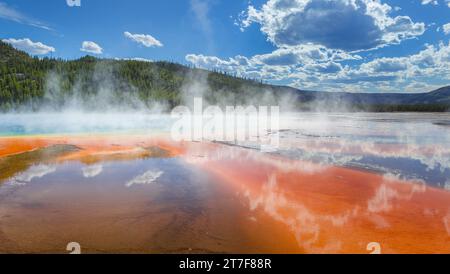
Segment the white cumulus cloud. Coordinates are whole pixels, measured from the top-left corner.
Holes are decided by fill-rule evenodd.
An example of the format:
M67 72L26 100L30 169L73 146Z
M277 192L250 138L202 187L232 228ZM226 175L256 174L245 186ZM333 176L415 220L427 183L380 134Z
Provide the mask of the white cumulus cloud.
M241 27L244 29L254 23L261 25L261 30L273 44L279 47L293 46L310 43L324 46L328 48L350 51L367 50L386 46L392 44L397 44L406 39L414 38L423 34L425 30L425 23L414 23L409 16L390 17L392 7L377 0L269 0L260 9L250 6L241 16Z
M446 23L448 24L443 25L443 32L447 35L449 35L450 33L450 23Z
M237 76L265 80L275 84L288 85L299 88L332 91L373 92L427 91L450 79L450 44L443 42L433 45L425 44L423 49L409 55L401 55L397 57L379 58L379 53L389 46L395 47L410 39L417 39L426 31L426 25L421 22L415 22L405 14L397 15L404 10L392 7L381 0L266 0L261 7L248 6L236 22L244 32L249 25L257 24L260 28L261 32L276 48L270 52L251 56L237 56L225 58L200 54L187 54L185 59L196 66L208 69L217 69ZM439 28L448 33L450 25ZM411 86L412 81L417 84ZM427 26L433 27L434 23Z
M96 54L101 54L103 53L103 49L99 45L94 42L90 41L84 41L82 44L81 51Z
M47 54L51 52L55 52L55 48L44 44L40 42L34 42L28 38L21 39L17 39L11 38L9 39L3 39L2 41L11 45L17 49L22 50L30 54L35 55L43 55Z
M138 43L146 47L163 47L163 44L158 40L152 36L148 34L133 34L129 32L124 32L125 37L126 37L132 40L133 41Z
M421 4L423 5L427 5L429 4L434 5L438 5L438 1L436 0L422 0Z

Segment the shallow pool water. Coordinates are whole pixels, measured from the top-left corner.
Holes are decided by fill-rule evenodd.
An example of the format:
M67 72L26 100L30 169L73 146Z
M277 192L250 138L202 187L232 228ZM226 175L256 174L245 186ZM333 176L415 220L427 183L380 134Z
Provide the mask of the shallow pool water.
M93 126L72 132L45 131L39 124L22 136L5 128L28 128L23 119L6 118L13 126L1 127L0 152L0 253L65 253L68 242L79 242L84 253L368 253L367 244L374 242L379 243L383 253L447 253L450 242L450 141L449 115L443 114L312 114L297 113L284 116L279 131L279 147L268 151L260 151L258 142L227 143L221 142L174 142L168 133L169 119L146 127L135 125L121 128L105 126L100 133L94 131ZM158 137L149 133L158 132Z

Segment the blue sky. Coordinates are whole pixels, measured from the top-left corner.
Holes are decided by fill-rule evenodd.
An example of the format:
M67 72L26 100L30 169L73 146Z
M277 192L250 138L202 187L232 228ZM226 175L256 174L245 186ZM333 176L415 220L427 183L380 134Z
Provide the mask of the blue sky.
M450 83L450 0L444 0L231 0L167 0L163 1L133 0L129 1L79 0L81 6L72 6L77 0L56 0L40 1L18 0L0 0L0 39L34 55L74 59L88 54L105 58L138 58L150 60L170 60L209 69L218 69L242 76L260 79L276 84L289 85L303 89L334 91L343 90L353 92L424 92Z

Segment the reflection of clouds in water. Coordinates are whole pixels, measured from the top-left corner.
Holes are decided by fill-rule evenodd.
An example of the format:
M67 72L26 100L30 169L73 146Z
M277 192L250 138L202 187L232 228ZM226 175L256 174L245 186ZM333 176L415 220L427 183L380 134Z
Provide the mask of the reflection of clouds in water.
M450 179L448 180L447 180L444 186L445 189L450 191Z
M281 132L280 147L275 153L287 158L320 163L324 165L353 166L376 170L382 172L400 172L404 177L409 179L419 177L434 185L444 186L445 178L450 172L450 136L447 129L435 126L430 123L412 123L408 121L400 122L396 121L376 122L364 120L358 121L353 124L352 117L344 117L349 120L337 122L308 120L286 125L285 129ZM209 152L192 152L190 161L224 160L233 159L238 160L242 155L239 151L222 149ZM312 168L303 162L300 166L295 167L291 164L280 161L285 169L297 168L304 171ZM258 147L257 143L241 143L245 147ZM262 157L259 153L245 155L245 157ZM203 159L194 155L202 155ZM410 118L399 116L401 119Z
M418 177L428 180L432 177L434 181L428 183L435 185L443 186L446 181L442 179L450 172L450 136L448 128L433 125L434 121L450 120L450 115L446 114L429 115L425 114L351 114L324 114L296 113L291 116L287 115L283 116L280 122L280 145L276 153L291 159L317 162L325 165L354 166L366 168L384 172L402 172L405 178ZM215 160L222 158L235 158L240 157L239 153L232 150L210 152L206 156ZM249 148L258 148L258 142L247 141L237 144ZM299 170L308 169L303 163ZM191 161L199 161L206 160L198 158ZM230 155L235 152L236 156Z
M390 227L391 226L387 220L381 216L376 214L372 214L369 219L377 228L378 229L386 229Z
M299 171L308 174L312 174L322 172L327 169L327 167L309 162L297 161L293 161L289 159L285 159L280 157L267 157L260 152L247 149L243 149L239 147L225 146L226 145L211 149L206 149L202 147L198 147L192 148L183 156L185 161L191 164L207 164L212 161L231 161L234 163L238 162L241 163L256 162L273 166L279 170L284 172Z
M450 236L450 212L443 218L443 222L448 235Z
M385 212L389 212L393 207L393 202L396 200L406 200L408 201L412 199L415 193L422 193L426 191L426 186L425 182L419 180L415 181L409 181L408 184L410 186L409 192L403 193L393 187L392 188L392 184L398 184L402 182L398 175L388 174L383 176L383 182L378 188L374 197L368 201L368 211L374 213Z
M406 158L418 161L430 169L434 169L439 168L442 173L446 169L450 169L450 147L437 144L430 145L416 144L410 142L406 144L393 144L387 145L369 141L351 140L292 140L288 143L284 144L280 147L284 150L303 150L295 156L297 156L302 159L314 159L319 152L329 157L323 157L326 163L332 163L342 165L352 161L357 161L361 159L361 155L368 155L383 158Z
M315 253L338 252L341 248L341 243L338 241L329 241L323 246L315 246L320 236L321 226L324 223L335 226L342 227L352 217L356 215L358 211L357 207L338 215L319 215L314 213L301 203L290 199L285 195L278 185L276 176L272 175L264 185L261 194L255 197L248 191L243 194L249 199L249 208L253 211L260 207L266 213L277 221L281 222L287 225L294 234L299 245L308 252Z
M327 227L331 226L335 228L344 228L350 221L365 217L379 229L385 229L391 226L389 222L382 216L377 213L385 213L395 208L395 203L401 200L411 200L415 194L426 192L426 186L424 182L419 181L411 183L399 180L397 176L393 175L386 175L373 197L368 199L367 208L359 205L350 206L346 211L333 215L319 214L308 207L300 200L290 198L288 194L279 186L275 175L271 175L266 183L264 183L260 192L251 192L248 188L243 195L249 199L249 207L251 211L261 209L275 220L286 224L295 235L298 245L309 253L331 253L340 252L343 244L335 239L329 239L324 242L322 237L327 237L327 234L321 234ZM394 184L408 184L407 191L399 191L395 189ZM444 223L450 236L450 213L444 220Z
M382 184L377 190L375 195L372 199L368 201L368 210L373 213L384 212L390 211L392 209L392 205L391 201L399 197L401 195L394 189L389 187L385 184Z
M82 168L83 176L86 178L92 178L98 176L101 172L102 174L103 169L103 165L99 164L97 165L87 166Z
M156 171L150 170L146 172L145 173L138 176L129 181L125 184L126 187L130 187L136 184L136 185L143 184L150 184L156 181L164 172L162 171Z
M35 178L41 178L56 171L56 166L52 165L45 165L41 164L43 165L36 165L32 166L27 170L18 174L11 179L10 178L9 184L14 185L25 185L25 184L30 182Z
M280 134L280 149L288 151L299 151L294 157L305 160L317 159L318 154L322 154L320 158L323 163L344 165L348 162L360 161L357 157L363 155L378 157L383 159L394 158L404 158L418 161L429 169L442 172L450 169L450 136L448 128L435 125L437 121L450 121L450 114L403 113L349 114L318 114L296 113L292 115L284 117L281 126L283 130Z

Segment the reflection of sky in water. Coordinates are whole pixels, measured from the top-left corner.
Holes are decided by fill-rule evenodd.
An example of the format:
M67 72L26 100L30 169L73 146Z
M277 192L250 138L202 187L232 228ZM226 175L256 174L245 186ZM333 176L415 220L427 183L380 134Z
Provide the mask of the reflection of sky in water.
M26 185L26 184L31 182L33 179L37 178L41 178L56 171L56 166L52 165L48 165L40 164L38 165L34 165L25 171L22 172L16 175L12 178L8 180L8 184L13 185Z
M74 161L48 166L44 171L44 165L35 165L17 174L14 178L26 178L26 181L17 181L10 179L0 183L0 214L4 208L26 208L30 205L39 204L39 208L45 210L38 214L64 208L65 212L80 206L89 210L112 211L107 213L118 218L114 210L116 206L125 208L124 212L125 216L133 215L135 211L151 211L154 206L168 208L168 212L176 213L178 209L187 214L198 214L202 209L204 197L208 194L204 190L205 183L211 180L208 176L176 158L147 158L149 159L123 161L105 162L90 166ZM92 167L90 176L86 176L86 167ZM101 172L97 171L101 165ZM139 204L135 209L131 209ZM80 210L80 214L85 210Z
M317 162L360 168L379 172L395 174L405 179L421 179L434 186L445 187L450 187L450 126L444 126L450 122L450 114L390 113L378 113L376 114L349 114L341 115L297 114L289 119L285 119L280 134L280 148L277 153L296 159L311 160Z
M88 226L85 231L90 238L90 228L105 226L114 231L123 231L142 223L142 235L147 239L148 230L153 228L153 242L169 245L175 250L180 246L184 248L191 246L173 239L181 233L187 233L186 239L198 242L200 247L209 246L203 242L210 239L207 232L219 230L209 227L219 221L193 223L195 219L206 220L215 217L223 220L219 227L243 217L240 229L244 229L254 223L254 232L269 231L272 225L283 224L293 235L299 247L305 252L318 252L365 251L366 243L383 238L390 252L405 252L404 244L414 240L425 250L433 250L427 245L437 242L448 242L450 222L447 191L427 188L423 182L444 187L448 180L450 163L449 156L448 128L434 123L434 117L403 121L398 117L393 120L355 119L354 123L347 118L311 115L303 122L297 118L283 121L279 149L272 155L252 150L220 145L196 143L178 158L154 158L97 162L89 165L76 161L69 161L57 164L41 159L0 184L0 211L18 218L5 222L11 225L22 224L32 216L37 219L53 218L55 227L64 226L57 222L67 223L68 214L75 220L78 213ZM222 244L229 243L241 247L246 247L229 235L235 230L229 228L219 237L214 239ZM315 162L383 172L385 176L315 164ZM233 246L229 249L214 244L215 250L240 250ZM22 225L20 229L18 240L25 234L27 225ZM215 193L214 188L224 182L226 187ZM46 223L41 223L40 234L48 230ZM399 181L399 178L415 179L409 182ZM432 238L419 238L429 232ZM222 218L223 211L233 215ZM79 235L75 227L71 235ZM225 203L216 203L223 196ZM112 238L112 243L123 239ZM310 160L306 161L291 161L290 159ZM235 235L248 235L242 231ZM210 210L217 204L217 211ZM277 222L271 223L266 216ZM161 223L153 222L157 218Z
M205 204L210 198L211 190L206 187L211 180L208 175L176 158L149 158L145 159L120 161L106 161L89 165L76 161L47 165L37 163L14 175L21 183L9 178L0 183L0 253L5 252L64 252L66 243L75 240L80 242L86 252L136 252L140 253L157 252L177 252L197 245L201 248L207 246L204 241L200 243L191 235L204 235L205 227L194 223L200 218L204 218ZM220 219L222 215L212 214L214 218ZM11 244L5 245L6 240Z
M395 174L406 179L421 179L432 185L450 188L450 125L450 114L440 113L387 113L329 114L295 113L282 115L280 119L280 146L277 153L294 159L309 160L328 164L360 168L379 172ZM78 113L40 114L0 115L0 135L61 133L96 132L168 132L173 121L168 115L147 115L142 113L104 114L84 114ZM85 168L85 177L94 177L101 171L99 166ZM245 143L246 147L255 147L255 144Z
M62 196L72 196L76 197L78 193L101 191L98 193L108 193L108 190L112 190L111 195L122 193L126 193L128 188L141 192L152 192L151 185L156 184L168 189L175 187L185 189L189 187L201 177L195 170L186 168L184 164L175 158L149 158L151 159L125 161L105 162L99 164L87 165L74 161L57 164L48 165L40 164L34 165L10 178L0 185L0 197L4 194L9 194L12 187L18 191L18 196L25 195L36 195L50 191L61 191ZM72 189L77 189L79 192L74 193Z
M448 225L450 216L449 192L439 189L427 187L421 179L403 181L398 174L386 174L382 176L378 174L363 172L352 169L325 166L302 161L289 161L277 155L262 156L260 152L230 147L210 151L197 151L186 160L193 164L197 164L225 178L238 189L243 197L247 199L249 210L255 214L254 221L259 222L261 212L286 225L294 235L299 246L307 253L319 253L362 252L370 241L381 241L384 252L403 253L401 252L447 252L450 230Z

